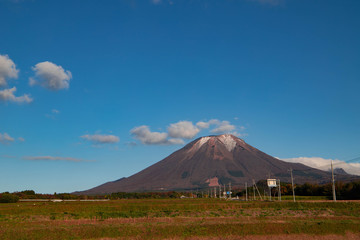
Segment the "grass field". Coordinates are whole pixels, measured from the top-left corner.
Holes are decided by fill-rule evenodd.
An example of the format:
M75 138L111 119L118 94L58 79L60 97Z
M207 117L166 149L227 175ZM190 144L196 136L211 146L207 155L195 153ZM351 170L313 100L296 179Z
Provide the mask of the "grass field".
M310 234L313 239L345 239L349 238L360 239L360 202L352 202L304 201L294 203L290 201L276 202L258 202L230 201L210 199L168 199L164 200L122 200L102 202L22 202L10 204L0 204L0 239L127 239L188 239L192 238L201 239L270 239L298 239L307 238Z

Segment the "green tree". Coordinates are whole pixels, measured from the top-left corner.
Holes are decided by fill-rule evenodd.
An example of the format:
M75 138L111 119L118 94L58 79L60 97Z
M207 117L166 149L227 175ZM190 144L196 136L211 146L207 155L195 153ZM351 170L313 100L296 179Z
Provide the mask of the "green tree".
M8 193L4 193L0 194L0 203L13 203L18 202L19 198L17 195Z

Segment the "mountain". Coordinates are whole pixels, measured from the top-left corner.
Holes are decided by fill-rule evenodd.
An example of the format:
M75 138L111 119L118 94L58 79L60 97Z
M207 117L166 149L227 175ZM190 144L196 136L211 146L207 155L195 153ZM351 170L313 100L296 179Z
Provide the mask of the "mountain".
M75 192L78 194L102 194L116 192L166 191L175 190L201 189L231 183L235 187L244 187L245 181L251 186L253 179L257 181L261 179L274 178L279 179L283 182L291 182L289 169L293 169L294 183L301 183L309 182L318 183L326 183L331 181L331 173L312 168L299 163L288 163L273 157L251 146L241 139L229 134L224 135L201 137L188 144L181 149L173 153L164 159L141 171L129 177L106 183L91 189L81 192Z
M341 175L347 175L348 173L342 168L336 168L333 170L334 174Z

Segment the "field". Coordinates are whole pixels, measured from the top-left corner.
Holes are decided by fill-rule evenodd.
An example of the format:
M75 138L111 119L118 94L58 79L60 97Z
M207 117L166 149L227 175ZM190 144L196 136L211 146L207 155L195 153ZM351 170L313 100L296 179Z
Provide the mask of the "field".
M288 201L277 202L243 201L229 201L214 199L153 199L151 200L121 200L101 202L23 202L8 204L0 204L0 239L290 239L294 240L307 238L316 239L360 239L360 202L330 202L325 200L292 202Z

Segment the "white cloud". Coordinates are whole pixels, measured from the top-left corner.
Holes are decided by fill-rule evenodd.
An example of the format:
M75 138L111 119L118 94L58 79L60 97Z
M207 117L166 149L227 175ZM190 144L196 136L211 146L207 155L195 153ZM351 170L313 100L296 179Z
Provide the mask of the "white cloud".
M246 137L249 135L246 133L240 133L236 131L232 131L234 132L229 133L240 138Z
M167 144L168 142L167 138L168 134L166 133L155 132L151 132L148 126L144 125L141 126L133 128L130 132L134 137L135 138L139 140L144 144L150 145L155 144Z
M183 140L179 138L168 138L168 134L164 132L151 132L149 127L145 125L141 125L143 126L136 127L130 130L131 135L135 138L139 140L142 144L151 145L169 145L184 144L184 140Z
M52 113L57 114L61 113L60 112L60 111L56 109L52 109Z
M14 142L14 138L12 138L9 134L5 133L1 134L0 132L0 143L5 144L12 142Z
M116 143L120 141L119 137L112 135L105 135L96 134L92 135L84 135L80 137L82 138L89 141L93 142L95 144L111 144Z
M172 138L168 139L168 144L173 145L184 144L184 140L183 140L179 138Z
M24 142L26 140L22 137L18 137L18 139L20 142Z
M220 121L215 119L211 121L218 126L216 128L211 130L212 133L220 134L223 133L230 133L230 132L235 130L237 128L233 125L229 123L231 122L227 121Z
M12 78L17 78L19 70L17 69L15 63L7 56L9 55L0 55L0 87L8 86L7 85L7 79Z
M19 103L29 103L33 101L33 99L27 94L22 95L24 96L16 96L13 94L17 91L16 87L15 87L8 89L0 90L0 103L1 101L5 102L7 101Z
M170 136L174 138L181 138L190 139L194 137L199 133L200 129L193 125L193 123L189 121L179 121L179 122L172 124L167 128L169 135Z
M131 134L134 138L139 140L142 144L149 145L171 145L184 144L183 140L179 138L168 138L168 134L164 132L151 132L148 126L144 125L141 126L133 128L130 132Z
M196 123L196 126L201 129L206 129L210 127L210 123L208 122L206 122L200 121Z
M47 61L36 64L32 69L35 73L35 78L29 78L29 82L30 86L32 86L38 84L45 88L52 90L55 90L68 89L69 87L70 80L72 77L71 71L65 70L60 66L48 61Z
M61 161L78 162L93 162L93 161L76 158L69 157L65 157L47 156L26 156L28 157L23 157L24 160L39 161Z
M198 133L204 129L212 128L210 127L212 126L216 127L209 131L212 133L220 134L229 133L239 137L244 137L248 135L246 133L242 133L236 132L245 130L245 127L232 125L229 121L221 121L217 119L212 119L208 121L198 121L195 126L191 121L180 121L176 123L170 124L167 128L167 132L151 132L148 126L145 125L133 128L130 132L133 137L141 141L141 143L149 145L162 144L162 145L181 144L185 144L184 139L191 139L195 137Z
M245 136L245 134L243 134L236 132L237 127L234 125L230 124L230 122L228 121L221 121L217 119L212 119L206 122L202 121L199 121L196 125L198 128L203 129L207 129L211 127L211 126L215 126L216 127L209 131L212 133L218 134L229 133L238 136ZM237 130L241 131L245 130L245 127L241 126L237 128L239 129Z
M152 3L156 5L161 3L161 0L151 0Z
M7 80L8 79L13 78L17 78L19 70L17 69L15 63L7 56L9 55L0 55L0 87L4 87L8 85ZM14 88L11 88L0 90L0 102L5 102L10 101L8 102L25 103L29 103L33 101L29 94L25 94L21 96L15 96L16 88L17 87L12 87Z
M360 175L360 163L347 163L343 161L336 159L326 159L319 157L300 157L296 158L292 158L280 159L287 162L297 163L301 163L308 166L318 169L322 170L327 171L331 168L331 161L333 161L333 167L336 168L340 168L344 169L347 173L356 175Z

